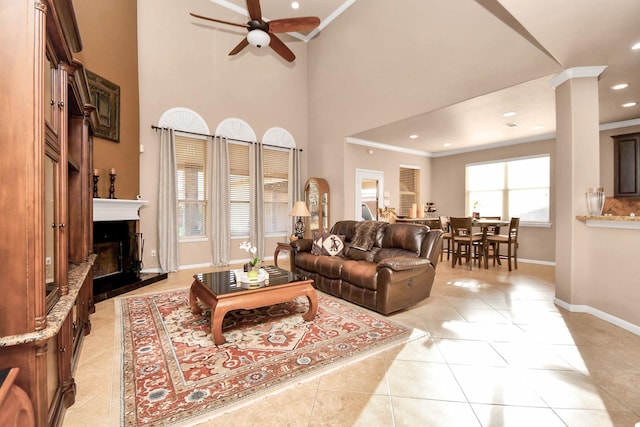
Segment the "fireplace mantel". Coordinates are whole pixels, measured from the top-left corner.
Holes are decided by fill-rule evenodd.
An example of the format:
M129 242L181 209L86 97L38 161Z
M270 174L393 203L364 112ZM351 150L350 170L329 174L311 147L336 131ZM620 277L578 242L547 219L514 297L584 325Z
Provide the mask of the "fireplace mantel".
M139 220L139 209L148 203L149 201L139 200L109 199L93 198L93 222L104 221L114 221Z

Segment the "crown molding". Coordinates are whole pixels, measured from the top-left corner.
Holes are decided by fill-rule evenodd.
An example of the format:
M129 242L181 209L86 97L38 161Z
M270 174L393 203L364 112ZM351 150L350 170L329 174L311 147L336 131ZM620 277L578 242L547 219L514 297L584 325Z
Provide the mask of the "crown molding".
M552 78L548 83L555 89L562 84L571 79L577 78L592 77L598 77L608 66L587 66L583 67L576 67L567 69Z

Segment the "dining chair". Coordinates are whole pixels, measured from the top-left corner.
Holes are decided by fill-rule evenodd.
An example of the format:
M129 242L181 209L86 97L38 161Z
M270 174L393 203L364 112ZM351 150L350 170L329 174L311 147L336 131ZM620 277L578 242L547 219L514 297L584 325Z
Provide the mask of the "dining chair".
M481 231L474 234L481 235L486 234L486 236L499 235L500 233L500 225L485 225ZM487 256L495 256L496 243L487 242L486 252ZM501 216L483 216L482 219L491 220L501 220Z
M443 233L443 247L441 251L441 257L440 261L442 261L445 251L447 254L447 260L449 260L452 252L452 235L450 225L450 220L448 216L440 216L440 222Z
M459 218L455 217L450 217L450 223L453 247L452 268L455 268L456 261L461 264L461 259L464 254L471 271L474 257L478 259L478 266L484 259L485 268L489 268L486 256L486 244L485 246L486 235L475 235L472 229L474 220L470 217Z
M518 240L519 224L520 218L511 218L509 228L507 234L499 234L491 236L487 236L487 244L493 246L493 265L495 266L497 260L499 265L501 265L501 259L507 259L508 263L508 270L512 272L512 259L514 264L515 269L517 269L517 256ZM507 255L500 255L500 245L504 244L507 244Z

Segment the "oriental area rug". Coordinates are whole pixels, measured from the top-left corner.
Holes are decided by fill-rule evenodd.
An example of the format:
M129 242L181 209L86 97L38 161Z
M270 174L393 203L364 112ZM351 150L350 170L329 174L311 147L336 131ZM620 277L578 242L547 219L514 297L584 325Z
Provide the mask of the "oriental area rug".
M189 307L189 290L183 290L120 298L119 308L122 331L121 425L130 426L158 426L177 425L207 419L247 404L266 393L272 393L318 375L417 337L413 330L397 324L373 312L318 292L318 311L314 322L305 322L301 317L308 309L307 298L298 298L293 301L252 310L235 310L225 316L223 330L227 342L219 347L213 344L210 328L210 311L208 307L199 315L192 314Z

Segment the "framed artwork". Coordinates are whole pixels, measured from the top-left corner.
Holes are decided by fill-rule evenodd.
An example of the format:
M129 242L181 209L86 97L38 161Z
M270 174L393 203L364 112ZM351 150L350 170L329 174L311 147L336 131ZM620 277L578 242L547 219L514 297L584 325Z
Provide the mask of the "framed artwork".
M99 137L107 139L115 142L119 142L119 112L120 90L119 86L103 78L88 70L86 70L89 87L93 105L96 107L99 119L99 125L94 134Z

